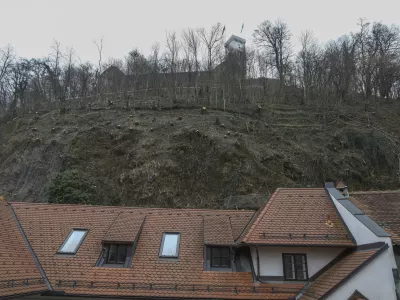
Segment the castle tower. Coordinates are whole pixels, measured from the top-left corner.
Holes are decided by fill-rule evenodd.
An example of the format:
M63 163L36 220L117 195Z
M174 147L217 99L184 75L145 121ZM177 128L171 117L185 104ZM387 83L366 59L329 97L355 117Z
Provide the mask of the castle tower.
M226 54L231 53L238 52L245 53L245 47L246 41L245 39L235 35L232 35L226 42L224 45L225 47Z
M232 35L226 42L224 45L225 47L225 59L224 66L225 75L229 78L235 78L235 80L242 79L246 79L246 51L245 47L246 41L245 39L235 35Z

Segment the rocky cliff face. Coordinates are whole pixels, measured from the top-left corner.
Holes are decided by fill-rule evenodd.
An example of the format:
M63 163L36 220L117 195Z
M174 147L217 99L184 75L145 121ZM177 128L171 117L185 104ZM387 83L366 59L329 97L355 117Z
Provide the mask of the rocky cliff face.
M399 187L398 170L399 138L398 111L394 106L368 113L350 107L339 111L318 110L304 107L271 106L247 115L217 111L209 111L202 115L199 109L155 111L125 111L119 110L75 111L60 115L58 111L28 115L0 125L0 194L4 194L10 201L31 201L46 202L56 194L71 190L68 174L73 174L74 193L87 195L90 203L102 204L171 207L217 207L242 208L258 207L276 187L321 187L325 180L344 179L352 189L382 189ZM57 175L59 180L54 188Z

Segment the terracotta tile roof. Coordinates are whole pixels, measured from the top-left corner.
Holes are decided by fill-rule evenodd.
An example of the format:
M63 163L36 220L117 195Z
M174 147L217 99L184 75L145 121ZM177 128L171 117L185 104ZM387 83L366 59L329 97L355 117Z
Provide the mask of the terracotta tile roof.
M138 233L139 233L141 227L144 221L145 217L144 213L135 214L132 212L125 212L127 213L122 212L116 216L114 221L105 235L102 241L113 242L134 242Z
M313 282L311 286L300 299L303 300L320 299L324 299L332 292L351 277L356 271L365 266L382 252L387 249L387 245L385 245L379 249L373 249L361 251L354 251L349 254L340 260L321 275Z
M254 222L242 242L253 244L312 245L355 246L353 242L337 213L334 205L324 189L277 189L266 204L259 216ZM328 227L327 222L328 216L333 225Z
M46 290L47 288L36 264L22 236L15 220L12 214L11 208L1 197L0 202L0 298L5 296L29 293L32 292Z
M351 193L350 200L360 209L380 226L384 228L392 237L392 241L394 245L400 245L400 191L371 191L367 192L355 192Z
M152 296L225 298L240 299L285 299L296 294L304 284L253 284L252 274L244 272L216 272L204 271L204 240L221 243L232 242L254 215L254 211L225 211L189 209L161 209L89 206L14 203L13 207L31 245L43 267L54 289L73 294L124 296ZM116 268L94 267L102 249L103 239L131 240L145 216L131 268ZM56 255L57 251L73 228L86 228L89 232L75 256ZM159 250L163 232L180 232L179 259L159 259ZM124 224L134 229L132 234L124 228ZM222 237L221 230L228 236ZM126 238L123 232L128 233Z
M232 245L234 242L234 238L232 233L232 229L229 217L227 216L207 215L209 216L204 216L204 244L213 245Z

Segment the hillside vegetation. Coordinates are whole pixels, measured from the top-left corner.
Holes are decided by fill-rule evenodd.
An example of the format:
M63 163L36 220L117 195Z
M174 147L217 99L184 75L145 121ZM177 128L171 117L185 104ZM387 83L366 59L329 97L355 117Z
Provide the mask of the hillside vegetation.
M142 110L130 111L117 109L68 111L62 114L58 111L42 112L26 115L0 125L0 193L11 201L57 202L169 207L183 207L244 208L257 207L272 192L279 187L321 187L325 180L344 179L351 189L386 189L399 187L399 163L398 159L400 136L399 119L400 109L396 103L389 103L364 113L363 107L345 106L338 108L312 108L305 106L273 105L263 108L260 112L255 109L246 114L209 110L202 115L200 108L164 110Z

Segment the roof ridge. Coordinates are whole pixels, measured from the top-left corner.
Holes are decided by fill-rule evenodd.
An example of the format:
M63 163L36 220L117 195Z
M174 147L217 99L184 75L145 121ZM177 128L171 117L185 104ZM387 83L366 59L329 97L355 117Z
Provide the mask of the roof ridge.
M221 213L225 212L243 214L248 213L252 213L254 214L256 210L251 210L249 209L245 210L223 209L212 209L190 208L164 208L150 207L128 206L116 206L98 205L76 204L64 204L42 203L38 203L16 202L8 202L12 207L33 206L46 206L59 207L63 206L79 208L97 208L116 209L125 210L123 209L136 210L151 210L155 211L159 210L168 211L182 211L205 212L210 212Z
M355 195L373 194L395 194L400 193L400 190L372 190L370 191L357 191L351 192L350 196Z

